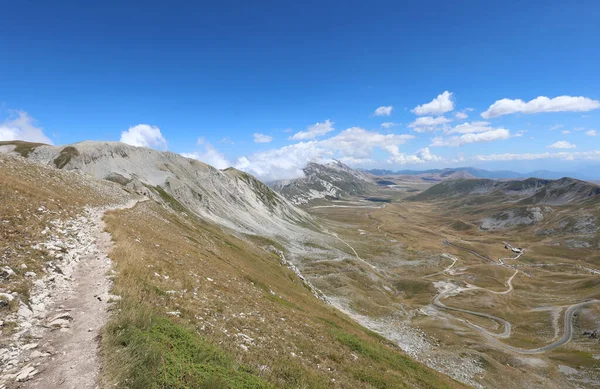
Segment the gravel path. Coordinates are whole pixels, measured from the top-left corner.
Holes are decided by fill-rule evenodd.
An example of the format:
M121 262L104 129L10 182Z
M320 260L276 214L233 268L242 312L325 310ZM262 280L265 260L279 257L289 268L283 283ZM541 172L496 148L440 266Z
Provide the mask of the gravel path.
M103 215L106 211L131 208L140 200L132 200L124 204L99 208L88 208L82 216L68 222L69 228L73 233L72 238L59 240L53 239L40 245L47 247L65 245L69 246L68 257L62 263L61 274L50 274L44 279L37 282L31 297L33 310L25 319L22 326L33 330L36 335L36 342L28 344L20 341L15 348L13 358L19 369L12 373L1 377L5 384L0 384L0 388L30 388L41 389L54 388L77 389L93 389L98 387L98 379L100 368L98 349L101 331L108 318L111 299L118 298L109 294L111 283L108 274L111 268L111 262L108 254L112 245L111 235L104 231Z

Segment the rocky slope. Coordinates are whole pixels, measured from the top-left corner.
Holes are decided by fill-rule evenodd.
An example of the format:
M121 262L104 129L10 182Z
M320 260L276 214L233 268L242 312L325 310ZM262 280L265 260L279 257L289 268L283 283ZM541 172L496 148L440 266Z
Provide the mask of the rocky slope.
M189 210L220 225L245 233L252 233L270 236L283 235L301 225L311 224L312 220L309 215L294 206L286 199L273 191L252 176L232 168L220 170L196 160L183 157L177 154L132 146L117 142L97 142L88 141L66 146L54 146L17 142L5 142L0 145L0 152L17 153L33 161L65 170L75 170L87 173L99 178L117 182L124 186L135 190L139 193L152 196L183 211Z
M354 195L359 195L368 194L375 181L362 172L350 168L339 161L335 161L326 164L310 163L304 168L305 177L299 179L279 181L272 183L271 187L296 205L305 204L315 199L326 198L337 198Z

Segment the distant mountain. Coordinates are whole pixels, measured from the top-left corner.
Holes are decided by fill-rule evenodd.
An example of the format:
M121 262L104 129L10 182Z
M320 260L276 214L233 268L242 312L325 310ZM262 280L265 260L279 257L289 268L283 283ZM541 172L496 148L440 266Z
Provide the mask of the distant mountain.
M297 179L277 181L270 184L271 188L278 192L295 204L305 204L312 200L323 198L337 198L354 195L360 195L369 193L375 183L370 177L359 171L352 169L337 160L326 164L310 163L303 169L305 177Z
M446 179L455 173L462 172L470 175L475 178L498 179L536 178L551 179L558 179L562 177L568 177L589 178L587 177L578 177L578 173L568 172L554 172L546 170L540 170L527 173L519 173L512 171L492 171L470 167L459 167L457 168L433 169L420 171L414 170L403 170L395 171L380 169L364 170L368 173L379 176L400 175L417 176L435 178ZM457 178L456 176L451 178Z
M435 185L421 193L410 198L412 200L433 200L459 198L475 195L485 195L488 202L514 201L523 204L539 204L554 205L577 204L588 201L592 199L596 200L600 194L600 186L587 182L571 178L563 178L556 180L530 178L525 180L505 181L499 181L487 179L470 179L448 180Z

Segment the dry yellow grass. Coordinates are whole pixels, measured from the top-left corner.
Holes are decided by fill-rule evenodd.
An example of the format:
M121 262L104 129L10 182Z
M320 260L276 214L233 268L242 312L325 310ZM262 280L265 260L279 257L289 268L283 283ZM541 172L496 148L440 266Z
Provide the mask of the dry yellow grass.
M252 387L273 385L286 388L384 388L419 387L423 388L462 387L458 383L413 361L384 339L357 325L334 309L314 297L293 272L281 265L278 257L242 237L235 237L210 224L191 216L185 216L147 201L132 209L110 213L105 220L116 244L111 256L116 266L115 293L123 297L104 335L103 350L108 382L119 387ZM180 334L177 349L213 355L196 359L169 347L174 333ZM140 318L139 312L144 312L146 318Z

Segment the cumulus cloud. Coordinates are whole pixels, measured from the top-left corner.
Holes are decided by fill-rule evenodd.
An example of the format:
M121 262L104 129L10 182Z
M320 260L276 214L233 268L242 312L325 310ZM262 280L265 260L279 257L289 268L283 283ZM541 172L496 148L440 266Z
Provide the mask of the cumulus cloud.
M121 133L120 141L127 144L140 147L148 147L163 150L167 150L167 142L161 133L159 127L146 124L138 124Z
M440 115L453 110L454 108L454 103L452 99L453 93L446 91L439 95L430 102L416 107L410 111L419 116L428 115Z
M374 111L373 115L376 116L390 116L392 112L393 108L393 106L380 106Z
M381 127L384 128L388 129L396 126L400 124L392 122L391 122L385 122L381 124Z
M345 163L356 165L372 162L371 158L375 149L386 151L391 154L396 151L389 147L402 145L415 137L408 134L383 134L353 126L332 137L320 140L303 141L280 148L265 151L242 157L237 160L235 167L248 172L267 182L276 180L297 178L304 176L302 169L311 161L321 162L333 159L338 159Z
M464 109L455 113L455 117L460 120L464 120L468 118L468 116L469 116L467 112L473 111L475 109L471 108L467 108L465 109Z
M447 132L447 134L461 134L478 133L490 131L495 129L491 127L489 122L481 121L475 122L466 122L456 126Z
M424 116L418 118L407 126L413 129L418 132L430 132L439 130L443 129L445 124L451 122L451 120L443 116L436 117L428 116Z
M255 133L253 134L254 142L257 143L268 143L272 141L273 139L273 137L263 134L259 133Z
M35 125L35 120L24 111L14 111L4 120L0 124L0 141L21 140L31 142L43 143L52 145L53 143L44 133L43 129Z
M488 131L473 133L468 133L458 136L452 136L448 138L437 137L433 139L431 146L434 147L445 146L458 147L467 144L485 142L489 142L507 139L511 137L510 131L503 129L493 129Z
M322 123L317 122L316 124L307 127L306 131L302 131L298 132L288 139L295 140L307 140L316 138L324 135L334 130L334 123L328 119Z
M550 148L563 149L567 149L576 148L576 145L570 143L566 141L558 141L553 144L546 147Z
M567 135L571 133L572 132L568 130L564 130L560 132L562 133L561 134Z
M224 169L233 165L226 159L226 157L222 154L208 142L202 138L198 138L197 144L201 150L199 151L188 153L181 153L182 156L198 160L214 167L218 169Z
M545 153L534 153L516 154L508 153L502 154L480 155L474 157L473 159L481 161L505 161L532 160L549 159L572 160L587 160L600 161L600 150L593 150L595 151L579 152L567 152Z
M591 136L597 136L597 131L592 129L592 130L587 131L586 134L586 135Z
M427 162L438 162L443 160L443 158L439 156L432 154L428 147L419 150L413 155L406 155L400 152L398 146L392 145L385 148L390 154L390 157L387 161L388 163L405 165L406 164L419 164Z
M545 112L580 112L589 111L600 108L600 101L581 96L560 96L553 98L549 98L545 96L540 96L528 102L518 99L511 99L505 98L497 101L489 107L487 111L483 112L481 116L486 119L514 113L518 113L529 114Z

